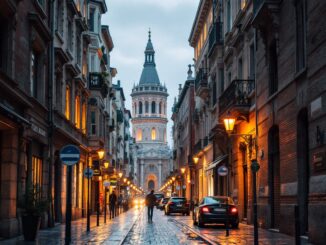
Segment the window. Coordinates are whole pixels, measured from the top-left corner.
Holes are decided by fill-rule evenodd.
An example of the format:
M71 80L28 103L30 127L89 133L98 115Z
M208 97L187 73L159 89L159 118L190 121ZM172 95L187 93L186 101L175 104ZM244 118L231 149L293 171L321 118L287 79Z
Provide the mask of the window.
M70 86L68 85L66 86L65 99L65 115L68 120L70 120L70 110L71 98L70 93L71 95Z
M250 44L250 52L249 56L250 60L249 62L250 62L249 78L252 79L256 78L255 77L255 51L253 43L251 46Z
M80 96L78 95L76 95L75 100L75 126L80 129L81 125L80 116Z
M152 128L151 133L151 138L152 140L156 140L157 135L156 134L156 129L154 128Z
M82 126L82 131L85 135L86 133L86 121L87 115L86 116L87 109L86 111L87 107L86 109L86 104L85 100L82 104L82 123L81 128Z
M76 49L77 63L80 67L81 65L82 55L81 40L80 36L77 36Z
M95 111L91 111L91 126L90 124L91 128L91 135L96 135L96 113Z
M227 32L230 32L231 30L232 21L231 10L231 4L229 0L227 3L227 16L226 14L227 22Z
M37 186L35 187L40 188L42 187L42 179L43 175L42 168L42 159L38 157L34 156L32 156L32 180L33 186ZM40 192L37 192L41 195L41 189L37 190ZM40 196L37 198L41 198L41 196Z
M296 71L298 72L305 68L306 64L305 58L306 50L305 26L305 1L303 0L297 0L296 3Z
M228 85L232 84L231 83L232 75L231 77L231 72L229 72L228 75Z
M274 40L270 46L269 49L269 95L271 95L275 93L278 89L278 71L277 52L276 41Z
M139 114L142 114L143 111L142 102L139 102Z
M8 21L5 19L0 18L0 24L1 22L0 29L0 70L7 72L8 70L8 64L9 66L8 58L10 50L9 46L11 42L10 41L10 34L8 30Z
M243 64L242 59L241 57L238 61L238 79L243 79Z
M90 67L90 71L93 72L95 71L95 56L93 55L91 55L91 62Z
M149 104L147 100L145 103L145 113L149 113Z
M94 16L95 18L94 14L95 10L94 9L90 9L89 20L89 25L90 31L94 32Z
M37 54L33 51L32 50L30 64L31 64L30 75L30 94L35 98L37 98L37 94L38 78L38 68L39 70L38 58Z
M221 94L224 90L224 69L223 68L219 68L220 83Z
M156 113L156 107L155 109L156 105L155 101L153 101L151 107L151 111L152 113Z
M217 100L217 88L215 78L214 76L212 83L212 106L214 106L216 104Z
M137 129L137 133L136 138L137 141L142 141L142 129Z
M56 18L56 29L59 34L63 37L63 20L64 22L63 17L63 1L57 1Z
M71 51L72 53L73 49L73 30L72 21L70 20L68 20L68 47L69 51Z

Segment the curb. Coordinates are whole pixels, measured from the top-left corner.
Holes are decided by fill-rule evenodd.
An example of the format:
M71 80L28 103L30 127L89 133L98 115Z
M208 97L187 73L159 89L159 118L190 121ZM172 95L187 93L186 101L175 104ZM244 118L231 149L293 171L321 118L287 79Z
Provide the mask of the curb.
M210 244L211 245L220 245L220 244L213 241L209 238L204 235L203 235L196 231L188 225L182 222L175 219L171 219L174 220L172 221L186 227L192 232L198 236L206 242Z

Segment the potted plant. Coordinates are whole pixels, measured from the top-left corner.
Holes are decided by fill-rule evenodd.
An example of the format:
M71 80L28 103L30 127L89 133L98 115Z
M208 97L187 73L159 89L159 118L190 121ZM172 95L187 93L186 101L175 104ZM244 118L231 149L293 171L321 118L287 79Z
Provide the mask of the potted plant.
M47 209L49 204L48 200L42 197L42 193L41 188L37 185L35 185L29 188L28 188L26 193L24 197L22 208L23 212L22 213L22 223L23 233L25 241L35 241L40 225L41 221L41 217Z

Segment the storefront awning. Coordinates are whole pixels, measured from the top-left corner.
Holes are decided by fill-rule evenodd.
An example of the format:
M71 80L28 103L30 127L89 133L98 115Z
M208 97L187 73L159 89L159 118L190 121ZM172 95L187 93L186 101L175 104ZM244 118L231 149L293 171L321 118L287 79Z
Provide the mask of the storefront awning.
M209 165L208 166L206 169L206 171L208 171L216 167L217 166L224 160L228 157L227 153L226 155L222 155L220 156L214 161Z

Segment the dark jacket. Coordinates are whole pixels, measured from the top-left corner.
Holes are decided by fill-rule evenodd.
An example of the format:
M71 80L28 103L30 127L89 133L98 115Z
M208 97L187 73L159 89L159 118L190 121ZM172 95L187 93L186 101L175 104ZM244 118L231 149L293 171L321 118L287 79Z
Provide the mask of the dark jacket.
M146 205L151 207L155 206L156 202L156 198L157 199L155 195L150 193L150 195L149 193L146 197Z
M117 198L116 194L115 193L111 193L109 196L109 204L112 205L116 204Z

